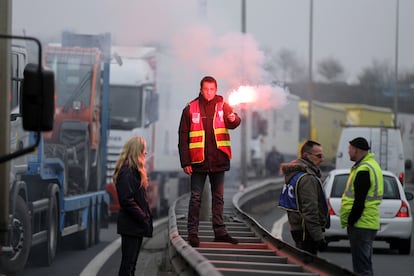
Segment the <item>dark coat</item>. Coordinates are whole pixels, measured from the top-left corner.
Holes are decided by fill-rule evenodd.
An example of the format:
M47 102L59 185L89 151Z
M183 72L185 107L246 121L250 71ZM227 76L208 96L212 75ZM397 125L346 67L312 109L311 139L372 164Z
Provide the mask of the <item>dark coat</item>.
M117 178L116 184L120 207L117 224L117 232L122 235L137 236L152 237L153 229L153 220L147 197L146 190L141 187L141 178L139 172L135 169L131 169L127 166L123 165L121 168Z
M314 166L310 161L303 159L298 159L289 163L284 163L280 166L285 177L285 183L288 183L291 178L300 171L305 171L307 174L303 176L297 185L296 189L299 212L288 211L288 219L291 231L300 230L304 231L306 229L309 233L315 242L324 238L324 231L328 224L328 217L329 217L326 206L326 199L322 188L322 184L320 178L321 175L319 169Z
M193 100L199 100L200 110L202 120L205 131L205 158L204 162L196 164L191 164L189 145L189 136L191 120L189 111L190 109L189 104L183 109L179 129L179 142L178 146L180 155L181 166L184 167L192 165L193 171L200 173L228 171L230 168L230 161L227 155L217 148L214 133L213 123L216 104L223 101L223 97L218 95L215 96L211 101L207 101L203 96L199 95L199 97ZM225 124L228 129L234 129L239 125L241 121L240 117L236 114L236 120L233 122L229 122L226 117L233 112L232 107L225 102L223 106Z

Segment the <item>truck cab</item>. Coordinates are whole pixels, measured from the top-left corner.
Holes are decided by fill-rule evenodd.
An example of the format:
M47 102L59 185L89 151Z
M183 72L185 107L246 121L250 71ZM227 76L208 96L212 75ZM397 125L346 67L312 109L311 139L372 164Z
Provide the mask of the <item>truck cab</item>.
M114 46L112 49L112 56L117 57L111 60L110 73L110 107L111 111L110 118L110 127L107 147L108 151L107 158L106 185L106 190L111 196L110 210L112 215L116 215L120 208L115 187L114 187L112 179L113 172L122 147L131 136L141 136L147 141L147 152L146 161L147 171L150 176L150 185L148 190L149 196L149 204L154 212L158 207L158 185L156 180L151 176L154 169L154 146L155 123L158 118L158 95L156 90L155 69L153 62L155 58L155 48L149 47L138 47Z
M57 252L59 240L72 236L78 248L85 249L100 242L100 227L106 225L108 213L109 196L103 190L85 193L75 194L67 193L69 174L68 167L74 164L65 159L46 156L43 135L45 131L50 131L53 126L53 116L54 76L53 72L44 69L41 64L27 64L26 47L19 45L13 45L11 49L11 57L12 83L9 95L11 109L10 120L10 153L0 157L2 162L11 160L10 176L5 203L8 211L6 221L1 223L7 225L7 234L0 245L0 273L13 274L24 269L30 255L34 258L35 262L47 266L51 264ZM34 38L19 38L23 40L36 40L41 54L41 42Z

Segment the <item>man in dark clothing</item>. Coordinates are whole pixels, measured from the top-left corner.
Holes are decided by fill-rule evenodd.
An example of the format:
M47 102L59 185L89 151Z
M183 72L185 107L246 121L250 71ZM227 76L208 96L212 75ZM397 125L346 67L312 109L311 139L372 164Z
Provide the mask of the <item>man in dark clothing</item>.
M321 174L319 166L323 161L323 152L322 147L319 143L309 140L304 143L301 149L301 158L288 163L284 163L280 166L285 177L285 184L280 197L279 207L287 211L291 234L297 248L304 250L316 255L318 251L326 250L327 244L324 236L324 232L329 223L328 216L328 209L320 178Z
M216 241L229 242L237 245L237 240L228 234L224 222L223 213L224 173L230 169L231 150L228 129L234 129L240 124L241 119L224 100L222 96L216 95L217 91L217 82L213 77L207 76L202 79L200 83L200 92L199 96L189 103L183 110L179 128L179 149L181 165L185 173L191 176L191 196L189 204L188 219L188 240L191 246L195 247L199 247L198 229L202 194L207 175L210 179L212 198L212 223Z
M279 152L277 150L275 146L273 146L271 151L267 154L265 162L266 170L267 171L267 175L271 176L275 176L279 175L280 168L280 164L284 162L284 158L283 155Z
M349 140L348 153L351 161L355 162L350 171L345 190L343 193L340 212L341 226L346 227L350 243L354 273L369 276L374 275L372 261L373 242L380 225L380 220L379 205L381 204L384 191L382 170L376 160L374 154L368 152L370 148L367 140L363 137L358 137L350 141Z

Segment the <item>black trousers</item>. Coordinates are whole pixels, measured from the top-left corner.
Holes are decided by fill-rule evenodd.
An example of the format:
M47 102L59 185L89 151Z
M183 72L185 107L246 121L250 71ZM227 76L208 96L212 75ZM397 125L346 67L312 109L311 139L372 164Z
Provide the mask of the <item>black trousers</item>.
M214 233L216 237L226 235L227 231L224 222L223 214L224 202L223 198L224 190L224 178L225 172L205 173L193 173L191 176L191 195L189 203L188 218L188 234L198 235L199 221L201 203L202 195L204 188L205 182L208 174L211 187L212 205L212 224Z
M308 252L312 254L317 255L317 242L312 239L310 235L306 230L304 234L302 230L293 230L295 231L291 231L291 233L292 237L295 242L295 246L298 248Z
M118 275L121 276L134 276L135 272L136 265L139 254L143 239L143 237L129 236L125 235L121 235L121 245L122 257Z

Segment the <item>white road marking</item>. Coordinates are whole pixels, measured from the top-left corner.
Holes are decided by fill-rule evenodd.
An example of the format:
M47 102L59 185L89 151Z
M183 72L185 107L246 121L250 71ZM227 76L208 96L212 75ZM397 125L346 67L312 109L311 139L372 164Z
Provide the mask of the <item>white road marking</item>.
M91 260L88 264L82 271L79 276L96 276L101 268L105 263L121 246L121 237L119 237L110 244L102 251ZM154 229L153 234L154 236L165 228L162 227L168 227L167 222L168 224L168 217L164 217L166 218L159 219L153 222L153 227Z
M92 259L89 263L83 270L80 274L80 276L93 276L97 275L99 271L106 261L120 248L121 244L121 237L120 237L115 240L102 251Z
M283 229L283 225L288 221L287 216L285 213L279 220L275 221L275 222L272 227L271 233L274 237L278 239L283 240L282 237Z

